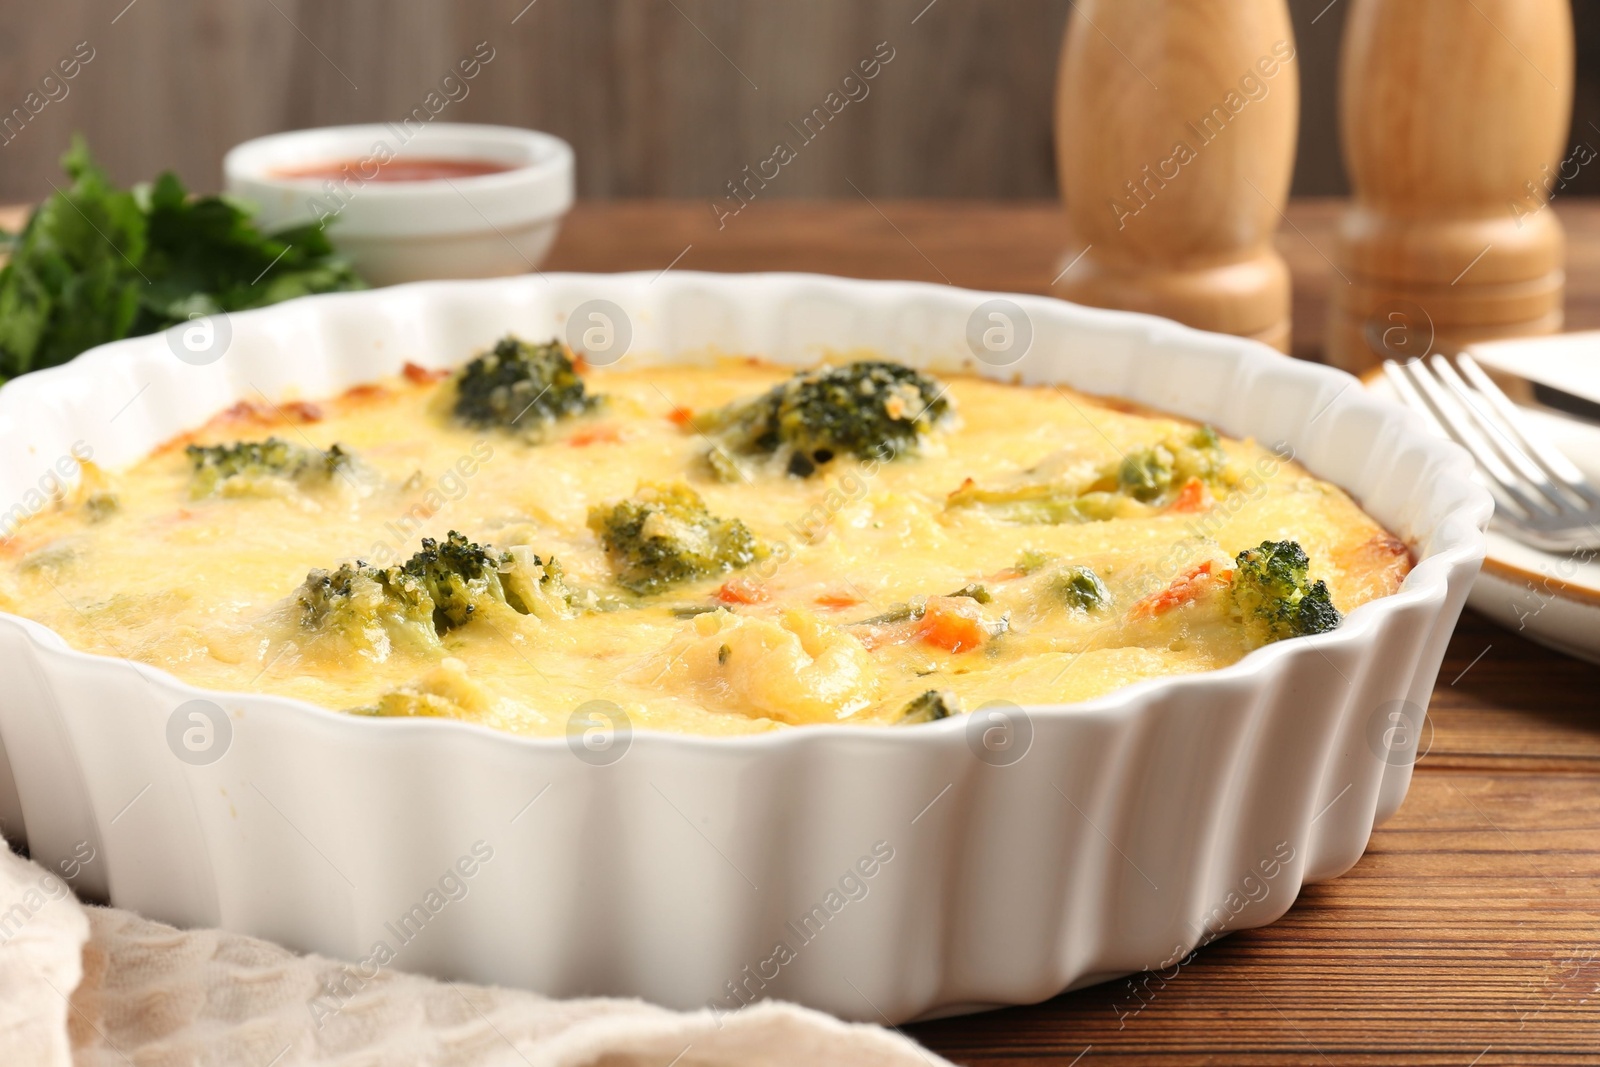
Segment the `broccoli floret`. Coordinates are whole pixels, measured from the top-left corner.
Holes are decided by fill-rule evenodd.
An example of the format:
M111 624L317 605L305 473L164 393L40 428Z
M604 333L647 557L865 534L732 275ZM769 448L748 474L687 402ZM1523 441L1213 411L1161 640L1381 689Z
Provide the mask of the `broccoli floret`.
M1156 499L1170 488L1173 477L1172 453L1160 445L1149 448L1137 450L1126 455L1118 469L1118 482L1121 489L1142 502L1148 502Z
M1019 524L1057 525L1107 521L1122 517L1135 517L1145 510L1120 493L1097 490L1087 491L1046 483L1030 483L1002 489L985 489L967 483L948 496L946 508L981 507L989 514L1002 521Z
M920 622L928 617L931 601L939 602L956 599L969 599L978 604L992 603L992 597L982 585L970 585L940 597L917 596L904 603L896 604L880 614L845 624L849 627L866 629L869 633L882 629L891 630ZM998 638L1011 631L1011 613L1008 609L995 618L979 612L974 612L975 621L985 638ZM942 613L948 612L951 606L936 602L937 609Z
M1019 574L1024 576L1034 574L1050 565L1057 558L1054 554L1040 550L1032 549L1025 549L1019 556L1012 569Z
M467 622L486 603L501 603L521 614L542 616L567 615L575 596L566 585L563 570L555 559L545 560L522 546L501 552L473 542L452 530L443 543L424 537L420 550L400 567L396 584L414 583L424 591L434 606L434 624L440 635Z
M614 568L618 584L639 595L654 594L682 582L748 566L765 555L766 549L740 520L714 517L696 492L681 483L645 483L631 499L590 508L587 526L598 534Z
M420 691L410 688L399 688L381 694L376 704L349 708L351 714L390 718L465 718L462 707L443 695Z
M788 474L807 478L838 456L887 460L913 451L953 408L937 382L912 368L885 361L861 361L841 366L804 371L753 400L737 402L707 414L699 428L720 434L724 446L735 455L783 456ZM709 457L713 472L727 480L734 472L727 455L715 447Z
M296 445L275 437L263 440L203 446L191 444L184 449L192 468L190 494L193 499L201 499L220 492L225 495L244 495L271 491L270 486L292 481L304 487L327 485L337 474L352 478L355 465L354 457L337 442L324 451Z
M1065 484L1047 480L1023 480L1006 488L984 489L969 480L948 497L947 508L980 506L1003 521L1025 524L1069 524L1149 516L1150 508L1168 505L1173 495L1193 478L1214 485L1227 483L1227 458L1215 431L1208 426L1125 454L1123 458L1098 470L1092 477Z
M898 720L898 724L914 724L934 721L959 714L961 709L959 699L952 691L928 690L909 702Z
M396 645L421 652L438 648L433 603L418 583L404 575L398 567L382 570L358 561L342 564L336 570L313 569L296 592L302 628L315 634L336 636L366 655L382 661Z
M1226 460L1216 433L1210 426L1203 426L1183 439L1169 439L1153 446L1128 453L1118 467L1116 479L1120 490L1144 503L1155 503L1194 477L1204 481L1213 481L1225 466Z
M565 584L564 571L556 559L545 560L522 546L501 552L473 542L452 530L443 543L424 537L421 549L399 568L423 587L434 603L436 628L441 633L467 622L480 605L491 601L505 604L520 614L547 617L568 615L576 596Z
M972 599L981 604L989 604L993 598L987 586L981 583L971 583L946 595L952 597L964 597Z
M474 427L518 430L537 435L559 419L588 412L597 406L600 398L587 394L585 385L559 340L540 344L532 344L508 335L491 349L469 362L454 377L455 398L454 413L459 420Z
M121 508L120 498L114 493L109 491L96 491L85 497L83 505L88 521L92 523L103 522L115 515Z
M400 569L404 577L410 579L424 591L433 604L435 627L441 634L468 621L485 598L505 603L507 599L498 571L499 559L483 546L452 530L442 544L431 538L423 538L420 549Z
M846 625L861 626L871 627L891 625L923 619L926 609L926 597L920 597L908 602L898 604L879 614Z
M493 712L496 700L492 693L474 678L467 664L457 659L446 657L420 677L380 695L375 705L347 709L352 713L382 717L438 717L481 721L485 715Z
M1323 581L1310 582L1308 575L1309 558L1299 544L1293 541L1263 542L1258 546L1238 553L1230 594L1235 614L1248 626L1259 631L1263 643L1330 631L1342 623L1342 616L1332 603L1328 589Z
M500 554L497 564L508 604L520 613L532 615L547 621L569 618L582 611L602 611L615 610L614 598L602 597L592 590L574 588L567 583L564 568L555 558L542 558L526 546L514 546Z
M56 574L81 560L80 549L70 541L44 545L29 552L20 559L17 565L21 573L41 573Z
M468 621L486 605L498 602L521 614L564 614L573 601L556 560L545 561L521 547L499 553L452 530L443 543L424 537L420 550L404 563L384 569L357 560L333 570L313 569L296 593L304 629L340 633L362 649L382 655L395 643L424 648L438 648L437 638Z
M926 611L926 597L917 597L907 602L895 605L880 614L848 624L854 626L881 626L922 619ZM987 587L980 583L969 583L968 585L943 595L950 598L967 598L984 605L992 602L993 596Z
M1050 588L1060 600L1071 608L1092 612L1104 607L1109 601L1110 595L1106 586L1093 570L1082 566L1070 566L1053 576Z

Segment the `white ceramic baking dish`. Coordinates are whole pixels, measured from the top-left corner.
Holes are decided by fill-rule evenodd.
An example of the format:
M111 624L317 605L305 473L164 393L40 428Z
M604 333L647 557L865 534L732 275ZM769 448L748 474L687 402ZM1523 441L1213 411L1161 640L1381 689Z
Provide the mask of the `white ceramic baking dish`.
M796 276L670 273L433 283L307 299L233 317L226 355L202 366L178 359L163 336L122 341L0 389L0 502L16 500L79 441L103 464L122 464L242 397L328 394L414 362L453 365L510 330L533 338L562 333L574 308L600 298L627 310L633 359L680 357L714 348L807 365L830 351L870 349L910 364L1070 385L1210 421L1228 433L1288 444L1312 471L1343 486L1412 546L1419 562L1399 594L1356 609L1335 633L1274 644L1214 673L1137 685L1092 702L898 728L810 727L733 740L640 733L613 763L562 740L525 740L452 721L359 719L272 695L199 691L156 669L74 651L41 625L0 615L0 728L15 785L0 784L0 816L47 866L72 868L79 891L178 925L220 926L354 961L358 985L385 966L559 994L635 994L672 1007L733 1009L755 994L796 1000L853 1019L898 1021L1044 999L1065 989L1173 962L1216 933L1272 922L1307 883L1345 872L1406 793L1419 724L1448 638L1481 560L1491 501L1471 480L1467 457L1340 372L1288 359L1259 344L1194 331L1162 320L1012 295L1033 337L1020 360L974 360L968 322L991 295L932 285ZM232 741L208 764L177 758L168 730L191 699L225 708Z

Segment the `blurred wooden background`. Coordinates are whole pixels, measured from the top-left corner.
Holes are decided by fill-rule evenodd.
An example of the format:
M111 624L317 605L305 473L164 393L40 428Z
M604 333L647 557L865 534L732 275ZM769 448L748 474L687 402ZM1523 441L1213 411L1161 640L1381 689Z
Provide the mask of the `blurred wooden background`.
M79 42L88 42L95 57L24 125L13 119L0 140L0 202L37 200L57 177L56 160L74 130L83 132L117 180L130 183L170 166L201 191L219 186L221 153L242 139L290 128L397 118L414 108L482 41L496 56L437 119L535 126L565 136L578 150L580 194L591 197L719 197L726 182L757 163L856 66L885 41L895 57L761 195L818 197L881 196L1026 198L1055 196L1050 111L1057 56L1070 0L649 0L473 0L446 4L412 0L0 0L0 117L11 114ZM1334 124L1334 70L1348 0L1292 0L1304 99L1295 192L1302 195L1344 192ZM1600 1L1575 0L1579 50L1573 137L1599 146ZM1562 195L1600 191L1600 165L1590 165ZM1481 18L1471 0L1461 0L1462 18Z

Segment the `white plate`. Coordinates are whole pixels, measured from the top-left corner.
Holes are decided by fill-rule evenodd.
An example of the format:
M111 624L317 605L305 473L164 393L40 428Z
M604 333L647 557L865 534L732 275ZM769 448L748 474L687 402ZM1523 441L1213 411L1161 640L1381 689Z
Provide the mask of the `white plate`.
M671 1007L733 1010L744 996L781 996L848 1018L895 1021L1045 999L1065 989L1175 962L1201 940L1278 918L1305 884L1346 871L1406 793L1422 717L1448 640L1483 555L1491 498L1471 481L1468 457L1338 371L1285 358L1265 346L1144 316L930 285L796 276L673 273L570 275L424 284L311 298L234 316L226 355L202 367L179 361L163 336L122 341L0 388L0 501L20 499L41 469L82 440L107 464L124 463L254 391L322 396L415 363L452 366L509 330L534 338L562 334L573 311L596 299L625 308L636 358L694 356L709 347L809 365L828 352L871 350L914 365L1069 385L1206 420L1228 433L1288 444L1311 470L1346 487L1419 557L1401 592L1357 608L1334 633L1273 644L1220 671L1142 683L1086 703L994 710L915 727L814 726L737 739L636 733L603 765L579 737L531 740L449 720L356 718L275 695L202 691L158 670L75 651L39 624L0 614L0 726L22 811L32 855L51 868L94 850L74 886L166 922L224 927L359 962L384 943L393 967L565 995L637 995ZM196 756L168 740L189 725L194 700L213 703L229 739ZM1015 361L968 345L1006 333L991 315L1008 316Z
M1515 632L1544 645L1591 662L1600 663L1600 552L1589 551L1565 555L1547 552L1525 544L1493 528L1488 531L1488 555L1468 601L1472 607ZM1528 418L1596 484L1600 486L1600 427L1536 406L1526 406ZM1367 389L1386 399L1394 399L1394 392L1380 373L1366 376Z

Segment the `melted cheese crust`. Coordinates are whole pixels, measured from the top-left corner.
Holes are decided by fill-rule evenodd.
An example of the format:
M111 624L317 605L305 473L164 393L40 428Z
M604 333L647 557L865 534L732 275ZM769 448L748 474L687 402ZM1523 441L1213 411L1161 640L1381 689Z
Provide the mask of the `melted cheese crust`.
M1222 441L1236 484L1192 509L1064 525L1014 524L978 508L947 508L947 497L967 480L994 485L1038 465L1092 469L1193 426L1062 389L945 377L960 420L920 454L880 463L838 459L807 480L778 475L725 485L703 473L705 442L683 415L760 393L791 373L750 359L714 363L586 371L590 390L612 398L600 414L565 422L543 444L460 427L441 415L440 383L415 372L317 403L240 405L125 471L107 475L87 463L84 483L0 543L0 607L50 626L76 648L149 662L199 686L283 694L337 709L372 708L384 692L406 692L416 707L530 735L564 734L577 707L601 699L623 708L634 728L728 735L814 722L897 722L912 699L932 688L953 693L968 710L994 699L1022 704L1082 701L1152 677L1216 669L1251 650L1245 633L1196 601L1153 615L1132 606L1195 576L1208 560L1225 569L1236 552L1265 540L1299 540L1342 612L1396 590L1409 566L1408 552L1341 491L1253 442ZM590 506L629 497L643 480L689 482L717 515L741 518L772 550L767 559L742 572L695 581L631 607L550 621L506 609L445 633L443 654L330 655L280 625L307 570L354 558L389 566L452 529L499 548L520 543L561 562L572 585L615 593L610 565L585 519ZM259 440L269 434L325 449L336 442L357 454L367 474L357 484L191 500L184 444ZM924 639L921 628L846 625L976 581L993 591L992 603L961 600L954 613L1009 631L973 646ZM1015 566L1030 551L1094 569L1111 594L1110 608L1097 612L1061 609ZM110 488L119 502L108 518L85 504L89 490ZM731 607L706 612L729 577L738 577Z

